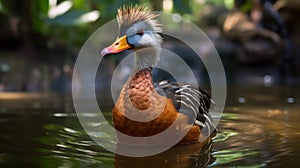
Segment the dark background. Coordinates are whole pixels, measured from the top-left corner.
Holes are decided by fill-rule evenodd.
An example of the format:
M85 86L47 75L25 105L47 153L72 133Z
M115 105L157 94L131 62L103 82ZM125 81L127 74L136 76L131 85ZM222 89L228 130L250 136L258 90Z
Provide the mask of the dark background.
M11 92L42 92L55 91L63 93L70 92L72 71L78 53L85 40L98 28L115 17L116 9L124 4L139 4L161 11L176 13L190 20L202 28L215 45L223 61L229 84L238 84L245 85L249 84L270 85L290 84L299 82L300 70L300 58L298 57L300 40L298 31L299 27L298 19L300 4L297 0L277 0L253 0L233 0L229 1L221 0L197 0L193 1L171 0L160 1L156 0L150 1L137 0L131 1L76 0L72 1L48 0L35 1L31 0L1 0L0 6L0 91ZM176 48L172 39L165 38L165 43L176 53ZM105 59L117 61L116 57L113 56ZM84 19L85 14L91 16L89 19ZM180 52L184 53L185 49L183 45ZM190 65L196 69L201 67L194 65Z

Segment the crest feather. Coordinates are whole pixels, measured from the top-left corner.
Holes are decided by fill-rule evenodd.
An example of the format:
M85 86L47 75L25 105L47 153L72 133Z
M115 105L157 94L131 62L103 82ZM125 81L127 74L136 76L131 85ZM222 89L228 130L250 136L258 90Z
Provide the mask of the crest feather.
M157 32L161 32L161 25L156 22L158 21L154 19L158 16L160 15L156 13L146 7L140 6L134 5L136 6L130 5L127 6L124 6L119 8L117 18L120 29L126 29L136 23L140 21L144 21L147 22L152 25L153 29L153 31Z

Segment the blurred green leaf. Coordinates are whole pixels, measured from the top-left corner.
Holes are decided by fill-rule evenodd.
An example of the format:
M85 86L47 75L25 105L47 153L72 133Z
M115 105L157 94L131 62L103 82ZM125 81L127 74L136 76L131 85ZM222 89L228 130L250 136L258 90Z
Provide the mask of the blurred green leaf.
M100 13L99 12L95 10L90 12L87 12L79 10L71 10L71 11L52 19L47 19L47 21L46 22L51 25L70 26L74 26L81 25L89 23L94 22L100 17Z
M191 1L183 0L174 0L174 8L176 9L173 9L177 12L181 14L192 14L192 12L189 2Z
M4 8L3 7L2 1L0 1L0 12L3 12Z
M73 4L75 9L81 9L85 6L85 2L87 1L83 0L73 0Z
M228 9L233 9L234 7L234 2L236 1L232 0L224 0L225 7Z
M205 2L209 4L215 4L222 5L225 3L223 2L228 0L226 0L209 0Z
M68 0L64 1L58 4L54 4L50 5L50 7L48 13L48 17L50 18L54 18L58 16L62 15L69 11L73 5L73 3L74 2Z
M31 12L31 21L33 28L36 32L42 32L44 27L44 22L43 24L42 18L43 18L47 17L48 7L48 0L39 0L41 1L33 2L31 0L31 9L33 9L29 12Z
M254 5L252 0L247 0L241 8L240 8L242 12L246 12L250 11L253 7Z
M0 0L0 13L8 14L9 13L9 9L7 9L7 8L3 2L4 1Z
M40 13L41 13L46 16L48 12L49 8L49 5L48 0L39 0L38 6L39 4L39 9Z

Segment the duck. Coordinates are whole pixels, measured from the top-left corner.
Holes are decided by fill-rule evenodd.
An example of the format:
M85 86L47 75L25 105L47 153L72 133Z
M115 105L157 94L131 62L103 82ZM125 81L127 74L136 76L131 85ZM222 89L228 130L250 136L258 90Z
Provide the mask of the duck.
M161 44L163 40L160 34L162 33L162 26L157 19L159 15L150 9L141 6L133 5L119 7L117 14L117 20L119 28L118 36L115 42L101 51L102 56L120 53L126 50L133 50L135 61L135 67L127 81L123 86L112 111L112 116L114 128L119 132L128 136L137 137L149 137L157 135L167 130L176 123L173 130L168 138L176 140L176 144L188 144L205 142L216 134L217 129L213 122L212 118L209 111L213 101L209 93L203 89L188 84L176 82L172 82L165 80L154 84L152 73L154 68L160 57Z

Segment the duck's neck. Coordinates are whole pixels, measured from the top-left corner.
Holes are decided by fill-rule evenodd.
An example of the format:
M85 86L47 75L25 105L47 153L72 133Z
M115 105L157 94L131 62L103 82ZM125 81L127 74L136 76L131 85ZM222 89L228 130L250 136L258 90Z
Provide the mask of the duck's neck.
M154 88L152 80L152 68L147 68L145 69L144 69L134 73L131 77L128 84L128 95L129 97L131 102L136 109L143 110L148 109L151 105L150 100L150 96L152 92L153 94Z
M160 50L157 48L143 48L145 49L136 50L135 53L135 72L137 72L146 69L154 67L159 59L159 54Z
M135 108L140 110L144 110L150 107L151 105L150 100L150 96L154 91L155 93L152 78L152 67L154 67L159 58L159 49L155 48L143 48L145 49L136 50L135 53L135 69L133 73L129 79L128 86L128 94L131 102Z

